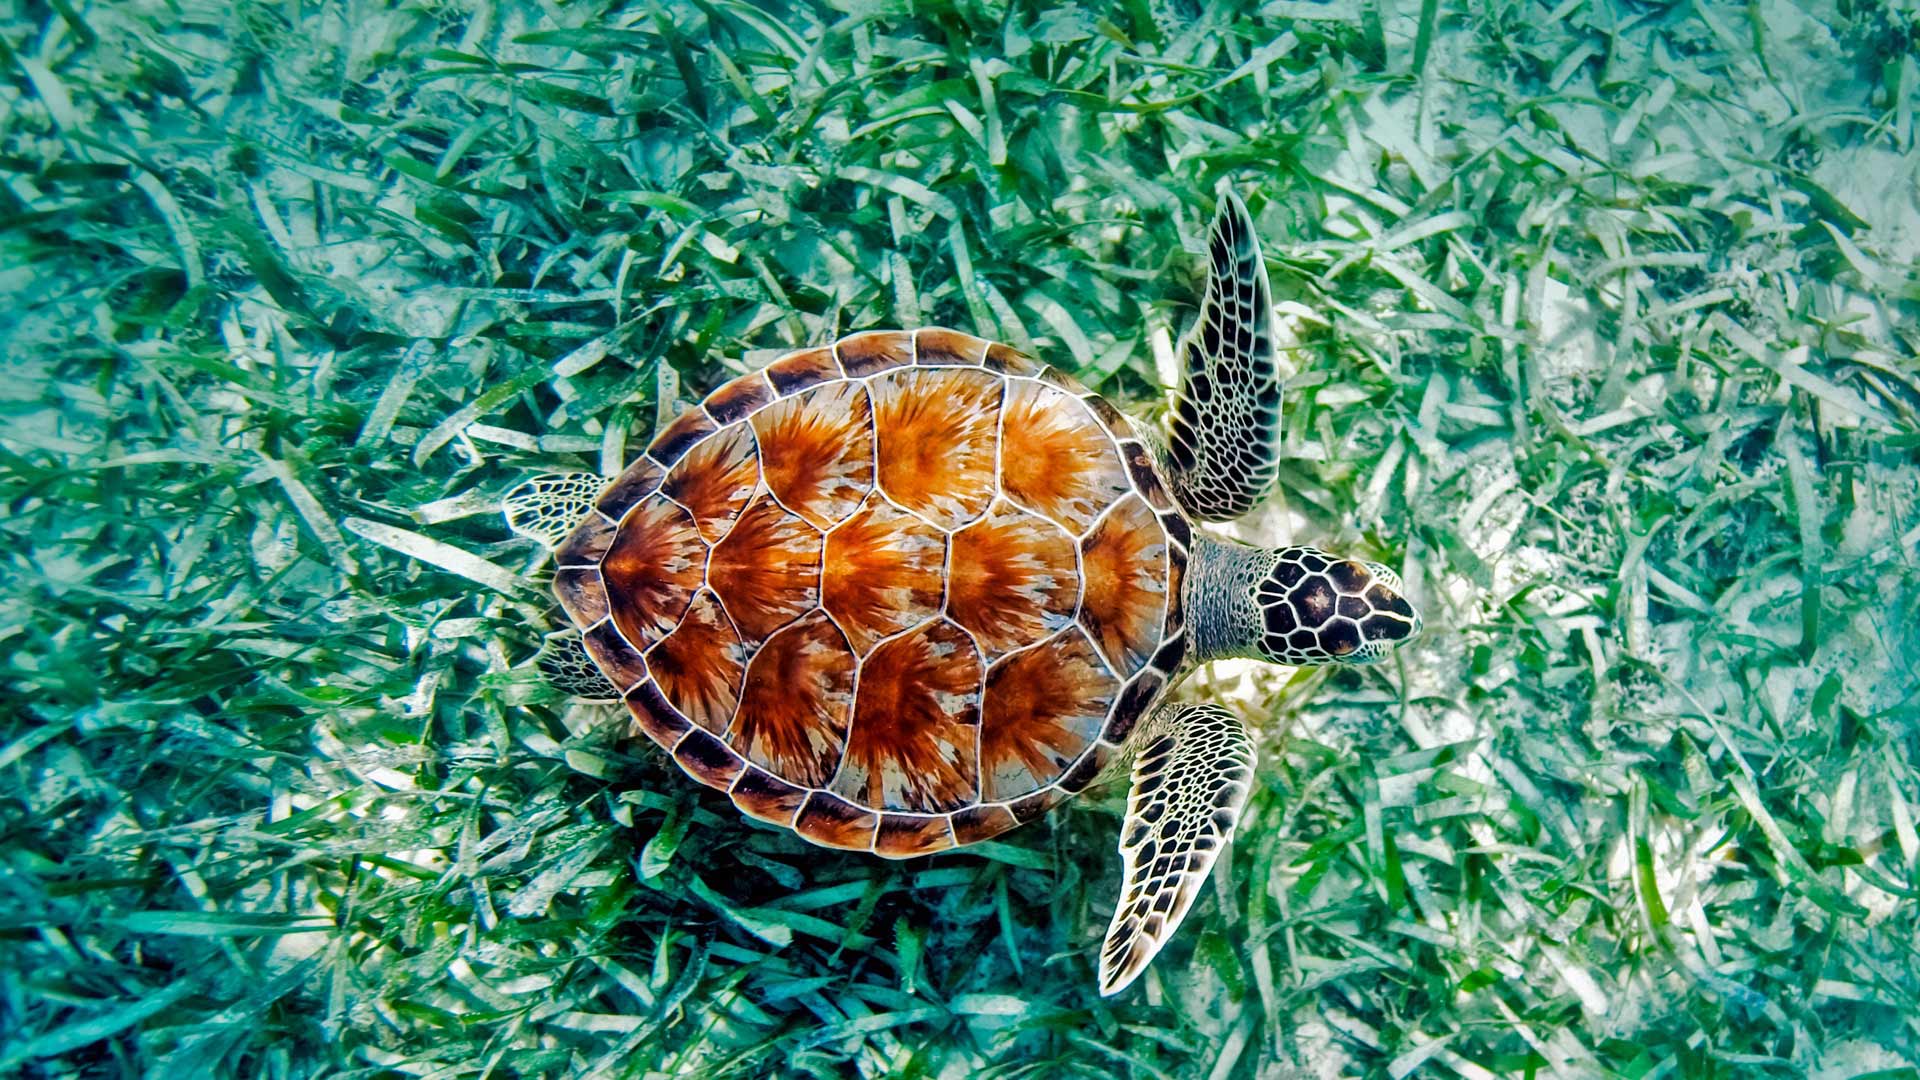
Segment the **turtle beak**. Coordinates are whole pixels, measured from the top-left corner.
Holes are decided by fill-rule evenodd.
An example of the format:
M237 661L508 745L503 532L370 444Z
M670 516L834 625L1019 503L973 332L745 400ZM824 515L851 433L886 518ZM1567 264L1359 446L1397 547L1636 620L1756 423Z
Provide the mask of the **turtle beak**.
M1360 623L1366 646L1376 648L1379 655L1420 634L1424 626L1422 616L1403 595L1400 577L1390 568L1378 563L1366 562L1360 564L1372 582L1363 595L1371 611Z

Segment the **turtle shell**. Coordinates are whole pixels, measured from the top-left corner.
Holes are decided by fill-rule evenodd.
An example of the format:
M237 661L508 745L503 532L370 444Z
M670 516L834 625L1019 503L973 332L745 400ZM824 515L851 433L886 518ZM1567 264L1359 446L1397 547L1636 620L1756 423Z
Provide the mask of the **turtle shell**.
M620 690L639 728L699 781L728 793L741 810L823 844L901 858L986 839L1036 817L1092 782L1180 667L1186 649L1179 590L1191 534L1138 435L1116 410L1070 378L1008 347L945 329L867 332L785 356L720 388L661 431L558 551L555 590L598 665Z

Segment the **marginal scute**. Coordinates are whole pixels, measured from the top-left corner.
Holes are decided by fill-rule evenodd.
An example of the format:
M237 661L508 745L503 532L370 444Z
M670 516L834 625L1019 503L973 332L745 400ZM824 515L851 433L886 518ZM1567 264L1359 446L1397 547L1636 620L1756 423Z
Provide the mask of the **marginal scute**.
M1159 514L1161 524L1167 535L1180 549L1190 550L1192 545L1192 529L1185 515L1176 510L1167 510Z
M856 660L839 629L818 609L771 636L749 662L745 684L728 741L750 761L790 784L815 788L826 786L839 764L853 707Z
M1071 627L1041 645L1014 653L995 663L987 676L981 723L981 780L983 800L1005 802L1024 796L1058 780L1098 737L1120 684L1108 673L1081 630Z
M640 501L657 490L665 471L653 460L643 456L630 464L615 480L602 490L595 504L602 515L617 523Z
M1019 823L1024 824L1039 818L1064 801L1069 795L1058 786L1050 786L1013 802L1008 807L1012 815Z
M694 408L682 414L656 435L646 451L647 455L660 465L669 468L694 444L712 434L719 426L702 409Z
M848 378L858 378L913 363L913 334L903 331L871 331L845 336L835 344L836 355Z
M587 515L574 529L554 553L554 565L558 567L577 566L596 566L611 546L617 531L614 521L596 512Z
M689 513L658 493L636 505L621 522L619 533L601 566L614 622L634 646L645 650L676 625L702 580L707 550Z
M1184 582L1187 572L1188 556L1185 550L1175 547L1168 550L1169 561L1166 590L1168 600L1162 634L1169 638L1182 632L1184 628Z
M1044 366L1034 358L1002 343L991 343L985 352L984 367L1007 375L1029 377L1037 375Z
M776 403L753 415L751 422L759 445L764 481L775 497L818 529L829 529L852 513L873 486L874 440L871 405L867 392L857 383L835 381Z
M1160 644L1167 601L1168 547L1162 525L1137 495L1128 495L1094 529L1082 544L1082 572L1085 584L1080 620L1115 671L1125 677L1140 669Z
M762 493L743 512L730 533L713 550L707 575L744 640L758 642L818 603L822 536L818 531Z
M1096 742L1094 746L1073 765L1060 780L1060 788L1069 794L1077 794L1091 784L1100 774L1111 760L1114 752L1109 744Z
M657 745L670 752L692 727L690 723L674 709L659 692L657 686L649 680L640 683L625 695L625 701L638 729Z
M956 844L947 815L921 816L887 813L881 815L873 843L874 853L887 858L908 858L948 849Z
M703 538L712 544L724 536L758 484L759 470L754 439L744 423L725 428L690 448L667 473L660 491L690 511Z
M804 837L823 846L855 850L871 850L879 819L879 814L856 806L826 791L813 791L797 814L792 827Z
M827 381L841 378L842 374L830 345L789 353L772 362L763 372L778 395L783 397L798 393Z
M716 423L724 426L742 419L771 402L776 397L765 373L756 372L739 377L713 391L703 402L703 407Z
M1073 376L1050 365L1041 367L1035 376L1039 380L1077 397L1089 393L1088 389Z
M1137 441L1127 441L1120 444L1120 450L1125 460L1127 470L1135 488L1156 512L1164 513L1176 510L1172 497L1160 480L1150 454L1144 445Z
M667 700L693 723L717 735L725 731L734 714L745 672L745 651L732 624L711 590L700 589L677 628L652 648L647 657L649 669Z
M648 669L640 653L621 634L611 621L607 621L585 630L582 635L583 648L605 676L623 695L648 678Z
M707 731L696 728L686 734L672 752L675 760L685 772L708 787L727 792L746 764L725 742Z
M1082 533L1107 506L1130 490L1130 482L1112 441L1079 399L1032 380L1013 380L1008 388L1003 425L1002 484L1007 495L1022 505L1049 518L1076 535Z
M1116 439L1132 439L1134 435L1131 421L1105 398L1097 394L1087 394L1078 399L1089 408L1109 430Z
M1124 688L1101 736L1104 741L1116 745L1123 744L1139 721L1154 704L1165 688L1165 680L1151 668L1137 676Z
M942 365L981 366L989 345L987 341L964 333L942 328L924 328L914 333L914 360L918 365Z
M1188 649L1188 642L1185 634L1175 634L1168 638L1151 660L1152 667L1171 676L1179 673Z
M756 765L748 764L737 778L729 793L736 807L751 817L784 827L790 827L797 812L809 793L808 789L789 784Z
M584 629L607 618L611 610L599 569L574 567L555 570L553 582L554 592L577 629Z
M972 632L991 657L1039 641L1070 622L1079 590L1073 543L1056 525L1002 501L986 517L954 534L948 569L948 609L955 620Z
M938 612L943 592L942 574L947 544L947 535L875 495L859 511L827 536L822 587L822 604L847 633L857 653L866 654L879 639L923 622Z
M841 767L830 788L849 801L872 808L925 813L949 812L978 799L976 756L982 664L970 637L949 621L936 620L879 646L866 659L860 673L858 700Z
M950 816L952 834L957 845L966 845L993 838L1016 827L1021 823L1006 807L992 804L982 804L960 810Z
M1003 379L984 370L959 368L917 369L884 373L870 381L878 443L878 483L891 499L942 528L952 529L972 520L986 510L995 492L996 443Z

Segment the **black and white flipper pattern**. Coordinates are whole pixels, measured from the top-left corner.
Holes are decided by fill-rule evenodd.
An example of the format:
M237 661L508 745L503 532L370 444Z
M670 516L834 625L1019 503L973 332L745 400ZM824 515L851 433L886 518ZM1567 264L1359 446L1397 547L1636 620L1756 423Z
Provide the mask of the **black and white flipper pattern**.
M580 633L575 630L565 630L547 634L533 660L550 686L564 694L588 702L611 702L621 700L620 691L600 670L586 651Z
M605 478L589 472L542 474L518 484L504 496L502 509L510 529L517 534L533 539L550 549L557 548L594 507L595 499L608 482Z
M1249 213L1237 195L1227 191L1220 203L1209 236L1210 269L1200 314L1177 348L1183 381L1175 396L1166 457L1178 501L1191 517L1224 522L1244 515L1265 498L1277 477L1281 395L1269 282Z
M1122 890L1101 954L1099 985L1102 996L1114 995L1131 983L1167 942L1190 908L1222 848L1229 842L1249 793L1256 763L1253 741L1241 720L1219 705L1161 705L1143 726L1132 768L1132 784L1119 847L1123 859Z
M608 480L589 472L538 475L515 486L503 497L502 509L510 531L538 542L550 551L559 547L595 507L595 500ZM532 661L550 685L563 694L589 702L617 702L622 695L586 653L580 633L573 629L547 634Z

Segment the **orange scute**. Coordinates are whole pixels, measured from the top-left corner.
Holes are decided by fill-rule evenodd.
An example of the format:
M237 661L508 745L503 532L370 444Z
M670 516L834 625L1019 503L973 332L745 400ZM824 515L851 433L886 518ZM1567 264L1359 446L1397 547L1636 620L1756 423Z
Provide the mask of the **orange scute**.
M745 653L731 622L710 590L702 589L695 597L680 625L647 654L648 666L666 699L692 722L716 734L726 730L737 703L745 668Z
M704 410L696 408L682 413L658 432L648 446L647 455L661 465L669 467L678 462L687 450L715 432L718 426Z
M1070 628L1042 645L1010 655L994 665L987 675L981 726L981 776L983 800L1006 801L1029 794L1059 779L1098 737L1120 683L1108 673L1082 631Z
M842 378L842 372L829 345L816 348L789 353L772 362L764 371L777 394L784 396L795 393L828 380Z
M555 595L576 627L583 629L605 619L611 613L605 584L597 567L562 567L554 572L553 585Z
M946 538L943 533L876 496L868 499L866 506L827 536L822 590L824 607L846 631L857 652L864 654L882 637L906 629L936 614L941 600Z
M1066 393L1033 381L1015 380L1009 386L1003 430L1002 482L1007 495L1023 505L1054 520L1076 535L1085 531L1101 511L1132 489L1113 441L1084 404Z
M906 331L870 331L852 334L838 340L834 346L835 355L848 378L857 378L913 362L914 355L913 335Z
M881 815L853 805L833 794L823 791L813 791L793 819L792 828L806 839L823 846L854 850L871 850Z
M582 632L581 643L591 660L623 695L648 678L648 671L643 657L611 622L603 622Z
M819 532L763 494L746 508L729 534L714 548L707 576L744 638L756 643L817 604L822 538Z
M744 424L736 424L720 431L696 445L669 471L660 490L690 511L703 537L711 544L725 535L734 518L746 504L759 481L754 440Z
M955 843L962 845L975 843L992 838L1017 827L1020 823L1007 807L989 804L984 804L963 809L950 816L950 823Z
M944 814L929 816L890 813L882 815L873 842L873 853L890 858L910 858L955 847L949 816Z
M1083 543L1082 564L1085 586L1081 618L1091 637L1117 672L1124 676L1139 670L1160 643L1167 597L1168 547L1163 527L1138 495L1129 495L1097 525Z
M924 328L914 332L914 362L923 365L945 365L980 366L990 343L974 336L943 328Z
M796 813L808 794L807 789L796 787L773 776L757 766L748 766L736 780L729 794L736 807L747 815L785 827L790 826Z
M706 551L693 521L684 509L657 494L642 501L627 514L601 566L613 620L634 647L645 649L673 628L685 610L694 590L700 586Z
M824 787L838 766L853 705L856 661L843 636L823 612L815 611L770 637L749 663L735 722L727 741L747 758L788 783L809 787Z
M1025 376L1035 376L1047 367L1034 358L1002 343L990 343L984 355L984 366L1008 375Z
M601 491L596 501L596 507L603 516L617 522L645 497L655 492L664 474L658 464L643 455L635 460L613 481ZM564 554L570 554L571 541L560 550ZM564 565L575 560L563 557L556 565Z
M949 609L954 619L974 633L989 654L996 654L1041 640L1070 621L1078 591L1073 542L1055 525L1003 501L984 519L954 534L949 575Z
M878 439L878 482L892 499L940 527L951 529L970 521L986 509L994 494L998 416L1004 380L988 371L965 368L931 368L888 372L872 379L873 410Z
M854 802L871 808L933 813L953 810L975 800L978 791L975 760L982 664L969 636L951 623L941 619L879 646L866 660L861 672L858 699L843 764L830 789Z
M855 382L838 381L795 395L764 408L750 419L760 447L766 485L782 503L818 528L827 529L851 514L872 487L874 441L871 406L867 392Z

